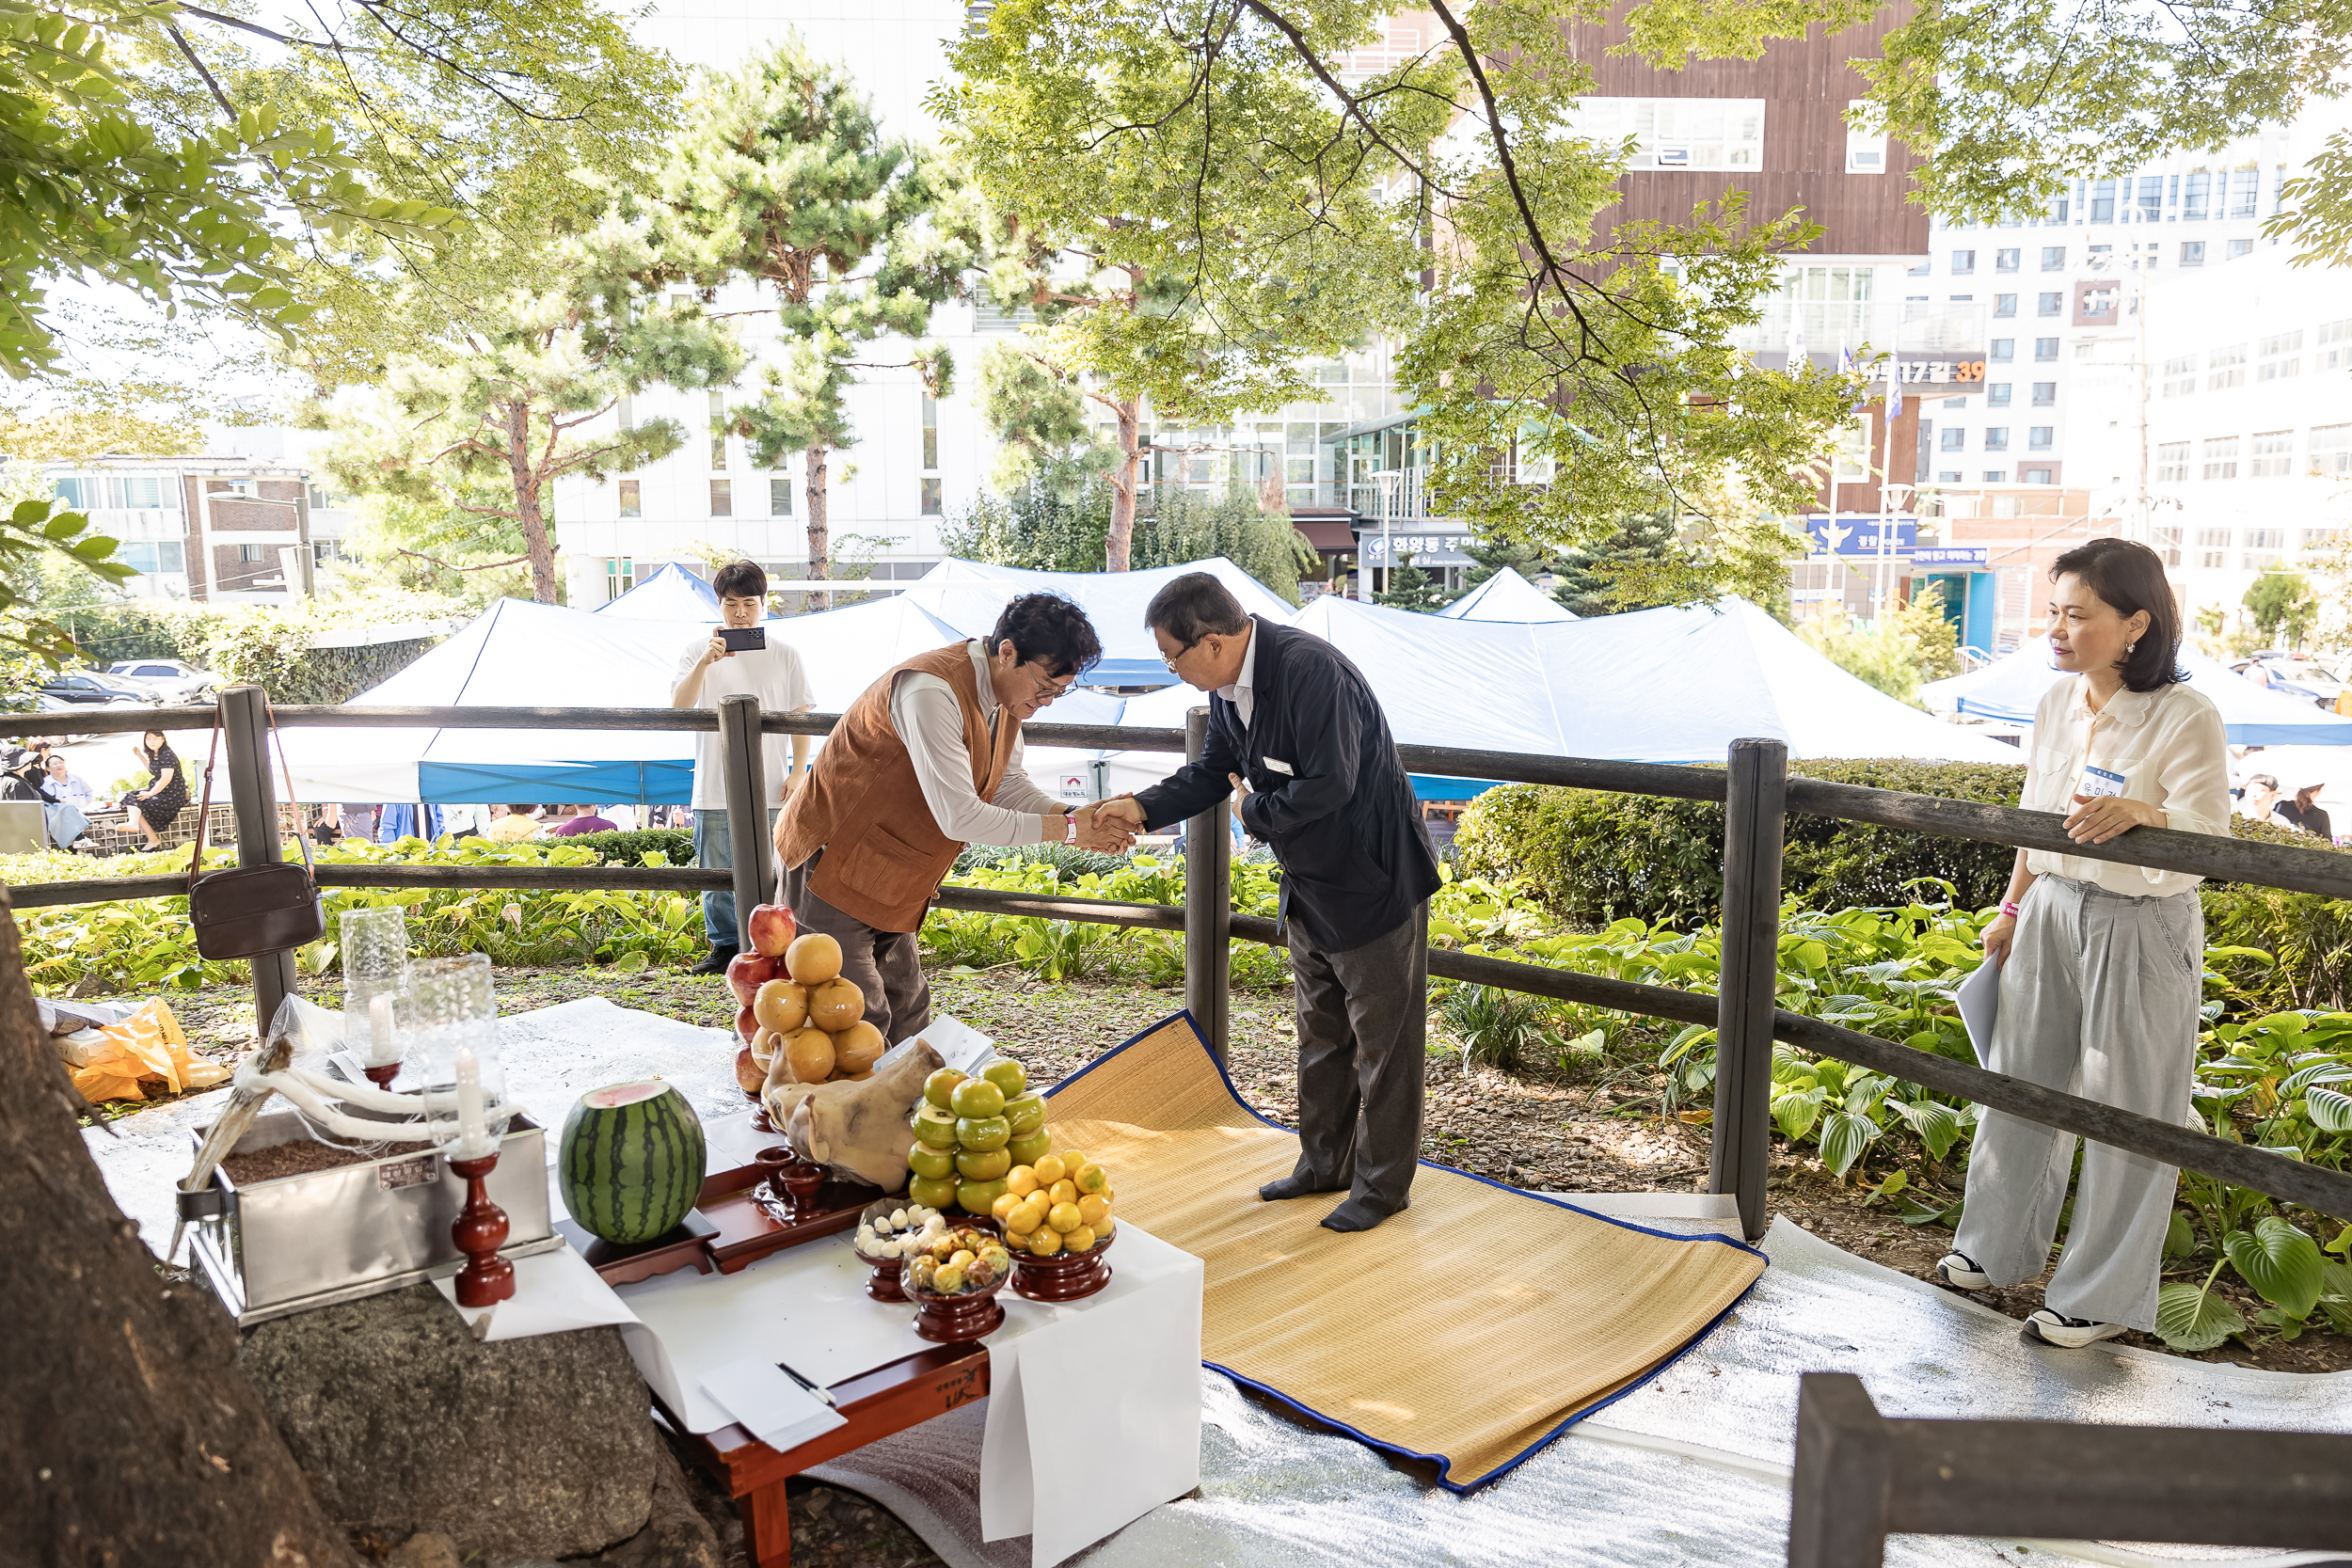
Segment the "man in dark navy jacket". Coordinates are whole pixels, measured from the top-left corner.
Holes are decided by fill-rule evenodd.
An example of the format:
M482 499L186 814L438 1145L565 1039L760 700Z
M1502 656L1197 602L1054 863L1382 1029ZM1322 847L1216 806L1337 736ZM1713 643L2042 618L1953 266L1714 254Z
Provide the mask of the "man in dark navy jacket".
M1336 1231L1365 1230L1406 1207L1420 1147L1426 1024L1426 900L1439 885L1436 854L1383 714L1363 674L1336 648L1316 637L1249 615L1216 577L1200 572L1173 579L1152 599L1145 617L1170 671L1212 697L1203 753L1159 784L1103 807L1151 828L1184 820L1240 787L1244 826L1271 846L1283 869L1281 909L1294 972L1299 1053L1300 1157L1294 1174L1259 1189L1268 1201L1344 1190L1351 1195L1321 1222Z

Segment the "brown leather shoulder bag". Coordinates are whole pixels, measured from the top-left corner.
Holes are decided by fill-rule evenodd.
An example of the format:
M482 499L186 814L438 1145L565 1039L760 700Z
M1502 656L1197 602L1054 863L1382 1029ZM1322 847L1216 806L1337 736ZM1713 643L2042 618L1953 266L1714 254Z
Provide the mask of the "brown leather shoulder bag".
M199 830L189 870L189 911L199 950L203 958L216 960L246 958L295 949L322 938L326 928L323 902L314 878L308 833L297 833L304 865L280 863L203 871L202 859L209 836L209 805L221 724L216 717L205 771ZM281 741L278 746L290 800L294 795ZM274 709L269 712L271 739L278 738Z

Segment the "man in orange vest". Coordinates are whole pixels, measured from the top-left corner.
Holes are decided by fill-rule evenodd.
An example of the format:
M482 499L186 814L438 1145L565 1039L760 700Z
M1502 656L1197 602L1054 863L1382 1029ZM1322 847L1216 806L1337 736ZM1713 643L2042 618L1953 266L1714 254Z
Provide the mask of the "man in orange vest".
M1073 810L1040 790L1024 771L1021 724L1068 689L1102 656L1099 639L1080 608L1057 594L1037 593L1011 601L988 637L920 654L886 673L852 704L785 806L775 827L781 889L801 931L832 934L843 948L843 974L864 992L866 1016L894 1045L928 1026L931 1010L914 934L942 879L966 844L1067 843L1096 850L1122 850L1134 836L1113 818L1096 825L1092 802Z

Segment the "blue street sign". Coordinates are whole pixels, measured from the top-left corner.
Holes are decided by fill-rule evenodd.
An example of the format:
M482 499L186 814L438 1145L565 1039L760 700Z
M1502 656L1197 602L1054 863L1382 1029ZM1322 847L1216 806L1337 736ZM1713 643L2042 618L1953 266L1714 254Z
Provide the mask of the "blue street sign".
M1909 556L1915 551L1918 526L1916 517L1887 518L1850 516L1828 517L1813 516L1804 519L1814 555L1871 556L1881 554L1881 529L1885 528L1887 554Z

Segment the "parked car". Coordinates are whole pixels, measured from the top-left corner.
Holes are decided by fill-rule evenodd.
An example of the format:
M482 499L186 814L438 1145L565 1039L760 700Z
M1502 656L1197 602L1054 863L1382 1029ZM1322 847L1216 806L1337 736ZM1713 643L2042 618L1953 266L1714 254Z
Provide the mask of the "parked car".
M2303 697L2323 708L2334 710L2347 685L2333 663L2310 655L2269 652L2233 662L2231 667L2242 675L2260 684L2290 695Z
M35 711L43 713L65 711L82 711L85 705L42 692L36 692L33 700ZM96 737L90 734L48 734L40 737L57 743L72 745L84 743ZM21 736L16 743L24 744L24 739Z
M161 705L163 699L156 691L142 683L113 674L88 671L69 671L60 673L40 686L37 691L80 705L99 705L132 702Z
M218 677L212 673L179 660L151 658L118 661L109 666L108 674L135 682L154 690L164 702L176 705L209 702L215 692Z

